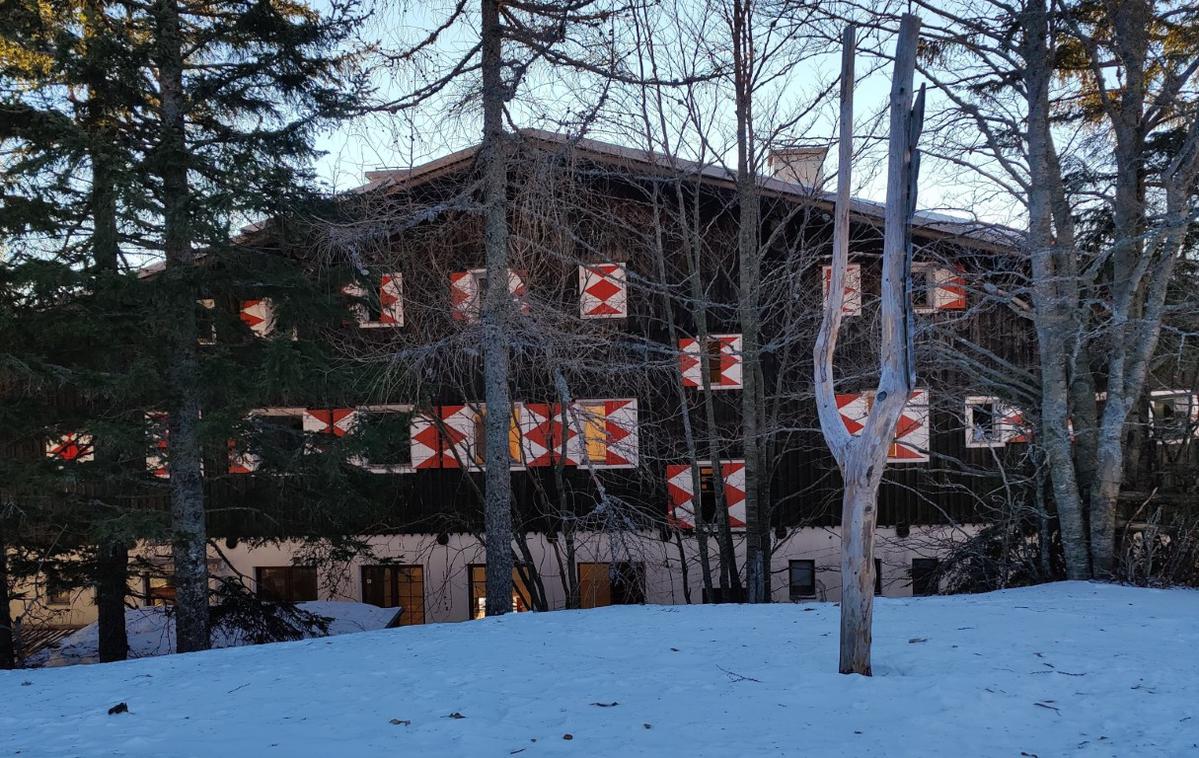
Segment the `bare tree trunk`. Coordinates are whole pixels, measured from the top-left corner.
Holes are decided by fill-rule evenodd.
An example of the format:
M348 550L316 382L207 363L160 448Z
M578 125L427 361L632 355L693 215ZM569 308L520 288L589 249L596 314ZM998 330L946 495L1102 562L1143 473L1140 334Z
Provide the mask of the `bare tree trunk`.
M842 517L840 672L871 675L871 634L874 576L873 548L877 515L877 492L897 423L910 394L913 375L906 323L911 305L906 271L910 253L910 226L914 205L918 157L914 148L919 135L922 100L913 112L913 81L920 20L907 13L902 17L897 44L890 102L890 134L881 291L880 375L874 401L859 438L850 437L837 411L833 371L833 359L842 316L845 273L848 265L849 199L851 178L854 68L853 63L854 33L852 26L845 31L843 49L838 184L834 215L834 249L829 293L814 350L816 400L822 432L840 468L844 485Z
M763 512L760 489L758 378L760 359L760 326L759 322L761 253L760 246L760 208L756 180L756 145L753 116L753 93L755 58L749 18L750 8L746 0L734 0L732 19L733 54L738 164L736 191L739 216L737 237L739 265L738 309L742 335L741 437L743 449L745 479L746 547L746 602L761 603L771 601L767 589L769 541L769 515Z
M162 181L162 200L167 283L173 293L168 323L169 387L168 424L172 546L176 600L175 616L178 653L209 648L209 593L204 496L198 428L200 411L198 380L197 329L195 318L196 288L193 278L194 262L189 216L190 197L185 122L186 107L184 90L181 24L176 0L158 0L158 73L160 101L161 134L157 162Z
M3 530L0 526L0 671L14 668L16 664L16 642L10 606L11 599L9 589L8 558L8 549Z
M508 324L512 308L508 284L507 151L503 126L503 114L506 98L502 67L502 30L498 0L482 0L481 59L483 118L483 139L480 156L483 168L484 246L487 283L481 309L484 396L488 411L485 420L486 446L484 508L486 543L486 615L501 615L511 610L513 560L512 551L511 477L509 469L508 436L512 413L509 382Z
M1073 324L1073 315L1055 261L1058 250L1053 231L1053 199L1051 194L1053 162L1049 115L1049 83L1051 62L1048 51L1048 18L1043 0L1031 0L1024 15L1025 82L1029 111L1027 140L1029 155L1029 252L1033 278L1032 300L1037 313L1036 324L1041 372L1041 437L1049 470L1053 499L1057 509L1068 578L1083 579L1091 576L1083 512L1069 434L1069 385L1067 376L1068 346Z

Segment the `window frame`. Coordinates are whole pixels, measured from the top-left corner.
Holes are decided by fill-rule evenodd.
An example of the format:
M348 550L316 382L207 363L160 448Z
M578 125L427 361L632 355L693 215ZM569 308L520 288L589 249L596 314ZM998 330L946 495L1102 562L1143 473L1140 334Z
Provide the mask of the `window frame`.
M913 596L934 596L939 594L939 578L935 577L940 564L939 558L922 557L912 557L910 568L910 577ZM937 582L930 588L927 583L931 581ZM924 567L918 570L918 565Z
M788 564L788 592L791 602L817 598L817 594L816 563L814 559L789 559ZM797 586L794 580L796 568L806 568L810 573L810 584ZM810 587L810 592L805 590Z
M468 620L477 620L485 617L485 604L481 609L478 601L486 599L485 563L471 563L467 565ZM514 564L512 569L513 581L513 609L509 612L518 613L528 612L532 610L532 599L519 572L519 564ZM481 581L474 578L476 570L483 572ZM483 594L478 594L477 585L481 585Z
M404 446L407 450L409 458L407 463L397 464L373 464L363 455L351 456L347 462L356 467L369 473L382 475L399 474L409 474L415 471L412 461L411 425L412 417L415 412L415 406L410 404L375 404L358 406L354 407L355 413L360 415L355 420L355 429L363 420L364 416L372 414L408 414L408 421L404 438Z
M399 626L413 626L427 624L427 594L425 590L424 564L365 564L360 566L359 578L362 603L370 603L367 597L368 572L381 571L381 581L390 581L391 586L388 588L396 601L396 605L377 605L382 608L401 608ZM401 600L402 589L405 585L401 583L399 572L415 572L419 575L420 599L419 613L413 613L416 604L408 605Z
M316 565L278 565L254 566L255 590L255 595L258 599L272 602L296 604L303 602L311 602L320 600L320 591L319 576ZM262 578L264 571L285 571L286 598L280 598L268 597L264 595L264 583ZM310 571L312 578L313 598L292 599L296 594L296 574L301 571Z

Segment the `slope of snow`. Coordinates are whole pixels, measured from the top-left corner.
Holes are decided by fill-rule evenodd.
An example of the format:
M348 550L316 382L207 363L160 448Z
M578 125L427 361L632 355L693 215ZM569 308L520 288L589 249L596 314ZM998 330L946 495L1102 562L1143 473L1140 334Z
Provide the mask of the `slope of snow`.
M1199 592L1066 583L974 596L880 600L876 606L874 678L837 676L837 608L831 605L636 607L518 615L469 623L415 627L102 665L0 673L0 754L28 756L523 756L1121 756L1199 756ZM126 702L130 712L108 716L107 709Z
M164 607L157 606L126 610L126 629L131 659L162 655L174 652L174 620ZM383 629L395 616L397 608L386 609L364 603L332 601L298 602L297 607L330 620L327 634L334 635ZM94 623L81 628L58 643L31 656L28 663L33 666L54 666L97 662L99 643L98 624ZM213 648L233 647L247 644L243 635L236 630L221 628L214 630L212 636Z

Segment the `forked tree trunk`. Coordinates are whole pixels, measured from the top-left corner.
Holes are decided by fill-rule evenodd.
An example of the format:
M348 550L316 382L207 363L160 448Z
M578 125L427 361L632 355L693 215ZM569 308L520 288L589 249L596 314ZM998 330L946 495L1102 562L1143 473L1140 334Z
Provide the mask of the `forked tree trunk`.
M201 465L202 453L199 438L200 403L199 399L194 256L189 216L191 201L188 180L188 158L185 131L186 106L184 89L181 20L176 0L157 0L157 35L161 130L158 159L161 176L166 277L171 296L166 339L170 365L168 372L169 389L168 420L171 528L176 600L175 611L177 652L201 651L209 647L209 587L203 483Z
M906 269L910 248L910 224L915 202L915 179L919 160L914 148L919 134L922 97L914 115L912 86L920 20L906 13L901 20L892 85L888 177L882 265L880 375L874 401L859 438L851 437L841 421L836 403L833 362L844 302L844 283L848 260L849 214L852 148L854 66L853 62L854 28L846 29L843 48L838 179L834 218L833 260L828 296L814 350L816 400L822 432L841 471L843 481L841 635L839 672L871 675L871 633L874 575L873 550L877 508L877 492L897 423L910 393L913 376L906 324L910 306Z
M511 611L513 559L512 548L511 476L509 471L508 438L512 411L509 382L508 324L512 308L508 285L507 152L503 127L503 112L506 99L502 68L502 33L499 0L481 0L483 138L481 157L483 169L484 247L487 283L482 302L481 313L484 396L488 411L485 420L486 449L485 454L484 523L486 546L486 613L489 617Z

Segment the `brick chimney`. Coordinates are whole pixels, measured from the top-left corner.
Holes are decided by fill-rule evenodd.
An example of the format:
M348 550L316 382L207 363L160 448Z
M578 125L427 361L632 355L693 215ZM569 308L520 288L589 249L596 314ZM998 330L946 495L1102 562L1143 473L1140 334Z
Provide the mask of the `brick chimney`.
M768 156L768 165L774 178L811 187L820 185L824 179L823 164L829 148L827 144L783 147L771 150Z

